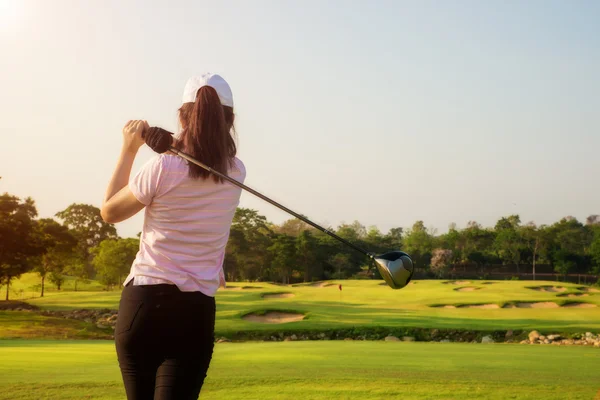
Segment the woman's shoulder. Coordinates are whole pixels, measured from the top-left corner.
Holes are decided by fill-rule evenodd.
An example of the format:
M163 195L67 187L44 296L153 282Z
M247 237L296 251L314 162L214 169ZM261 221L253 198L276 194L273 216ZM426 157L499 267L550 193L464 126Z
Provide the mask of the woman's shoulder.
M245 165L241 159L237 157L234 157L235 166L241 170L245 171Z
M235 157L234 160L234 170L239 173L244 177L246 176L246 170L245 165L242 161L242 160L237 157Z
M169 169L176 169L187 168L187 162L179 156L173 154L163 153L157 155L156 160L161 166L162 168Z
M178 173L183 171L187 172L189 167L187 161L180 157L173 154L163 153L157 155L148 162L154 164L157 169L161 171ZM237 157L234 157L233 165L229 173L230 175L234 175L243 179L246 175L246 167L242 160Z

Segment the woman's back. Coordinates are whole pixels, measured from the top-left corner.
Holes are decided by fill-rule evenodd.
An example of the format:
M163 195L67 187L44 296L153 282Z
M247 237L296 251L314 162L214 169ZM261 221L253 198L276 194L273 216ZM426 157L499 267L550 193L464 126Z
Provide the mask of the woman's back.
M241 189L208 170L173 155L162 154L153 158L130 180L132 164L139 149L144 143L144 135L151 129L146 120L134 120L127 123L123 130L123 145L117 165L107 189L101 212L102 218L108 223L118 223L145 209L139 252L124 283L115 330L115 342L118 359L128 400L158 399L163 400L196 399L202 387L213 353L216 310L215 294L224 279L222 267L231 224L241 195ZM231 89L226 81L217 74L206 73L189 79L185 87L179 114L182 129L177 140L168 144L205 164L209 168L241 182L245 180L246 172L243 164L236 156L233 99Z
M227 182L217 183L212 179L194 179L189 176L189 168L186 161L176 156L162 154L149 161L131 181L129 187L138 200L146 205L144 223L139 251L126 282L135 275L136 284L150 284L165 281L176 284L182 291L200 291L212 297L219 287L226 244L229 237L231 223L241 195L241 189ZM235 165L227 175L242 183L246 174L244 164L235 157Z

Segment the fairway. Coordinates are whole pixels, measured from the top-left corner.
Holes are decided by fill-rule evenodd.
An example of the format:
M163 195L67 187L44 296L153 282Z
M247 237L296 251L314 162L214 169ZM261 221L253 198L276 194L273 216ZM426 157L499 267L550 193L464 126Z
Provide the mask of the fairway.
M597 288L568 283L545 281L468 281L460 282L433 280L415 281L402 290L393 290L376 280L349 280L316 284L280 285L263 282L233 283L217 292L217 313L216 332L222 335L242 331L262 331L278 329L290 331L335 329L359 327L422 328L492 330L506 330L510 329L579 332L600 329L600 295ZM26 300L32 304L48 310L72 310L86 308L117 309L121 292L93 290L95 286L91 283L88 291L68 292L49 291L45 297ZM280 324L266 324L243 319L244 315L253 312L264 312L270 310L292 311L304 314L304 320ZM0 326L0 338L19 337L17 327L8 335ZM555 308L519 308L532 304L552 304ZM11 315L0 316L8 330ZM590 308L567 307L584 303ZM337 283L343 283L342 291L338 289ZM482 308L468 308L471 304Z
M229 400L240 399L406 399L530 399L543 400L592 399L600 387L600 352L593 348L543 346L378 342L320 342L247 343L216 344L214 357L200 398ZM17 341L0 341L0 387L0 400L35 400L124 399L113 342L65 341Z

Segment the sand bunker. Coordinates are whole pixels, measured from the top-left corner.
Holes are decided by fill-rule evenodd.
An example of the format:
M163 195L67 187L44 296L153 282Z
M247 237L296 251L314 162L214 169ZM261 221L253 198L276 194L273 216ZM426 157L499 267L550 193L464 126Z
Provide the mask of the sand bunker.
M462 305L458 307L461 308L467 308L486 309L496 309L500 308L500 306L496 304L470 304L466 305Z
M256 289L260 289L263 287L259 286L227 286L223 289L230 290L247 290Z
M292 293L271 293L269 294L264 294L261 296L265 299L273 299L286 298L290 298L296 296Z
M540 286L538 287L531 287L530 289L538 291L549 292L563 292L567 290L566 288L558 286Z
M280 312L272 311L261 315L252 313L244 316L242 318L247 321L259 323L274 324L286 323L299 321L304 319L304 315L298 313Z
M430 305L430 307L447 309L466 308L487 309L496 309L501 308L496 304L475 304L457 305L459 306L448 304L450 305Z
M563 307L568 308L593 308L597 306L595 304L587 303L569 303L564 305L563 306Z
M518 308L559 308L559 304L552 302L523 302L521 303L517 303L516 306Z
M589 293L600 293L600 290L595 288L585 287L579 287L578 290Z
M481 289L480 288L474 287L460 287L462 288L453 289L460 292L469 292L477 290Z
M561 297L566 297L570 298L581 297L586 297L591 296L587 293L573 293L569 294L561 294L556 296Z
M452 309L456 309L457 307L454 305L441 305L437 304L439 305L429 305L429 307L436 308Z
M463 285L469 284L472 282L468 281L447 281L442 283L446 284Z
M517 303L506 303L502 308L506 309L523 308L542 308L546 309L553 308L562 308L557 303L553 302L519 302ZM434 305L430 307L449 309L458 308L493 309L498 309L501 307L496 304L467 304L458 306L450 305ZM595 304L587 303L568 303L562 306L564 308L593 308L598 306Z
M317 282L310 285L313 287L319 287L319 288L332 286L336 286L337 284L329 282Z
M487 285L494 284L497 282L482 282L482 284Z

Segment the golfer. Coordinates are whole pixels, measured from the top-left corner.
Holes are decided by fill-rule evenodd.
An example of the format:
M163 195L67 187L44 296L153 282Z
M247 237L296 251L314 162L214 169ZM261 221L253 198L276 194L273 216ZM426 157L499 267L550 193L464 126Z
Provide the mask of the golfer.
M233 216L239 203L241 189L174 155L162 154L151 158L130 181L130 173L137 151L145 143L141 135L149 126L146 121L128 121L123 130L123 147L100 212L105 222L116 223L128 219L145 208L139 251L124 282L115 332L116 351L128 400L178 400L197 399L207 373L213 352L215 315L215 295L220 285L224 285L223 262ZM232 92L227 82L219 75L207 73L190 79L185 86L179 117L182 128L174 146L213 168L241 182L245 180L245 166L236 156L233 103Z

